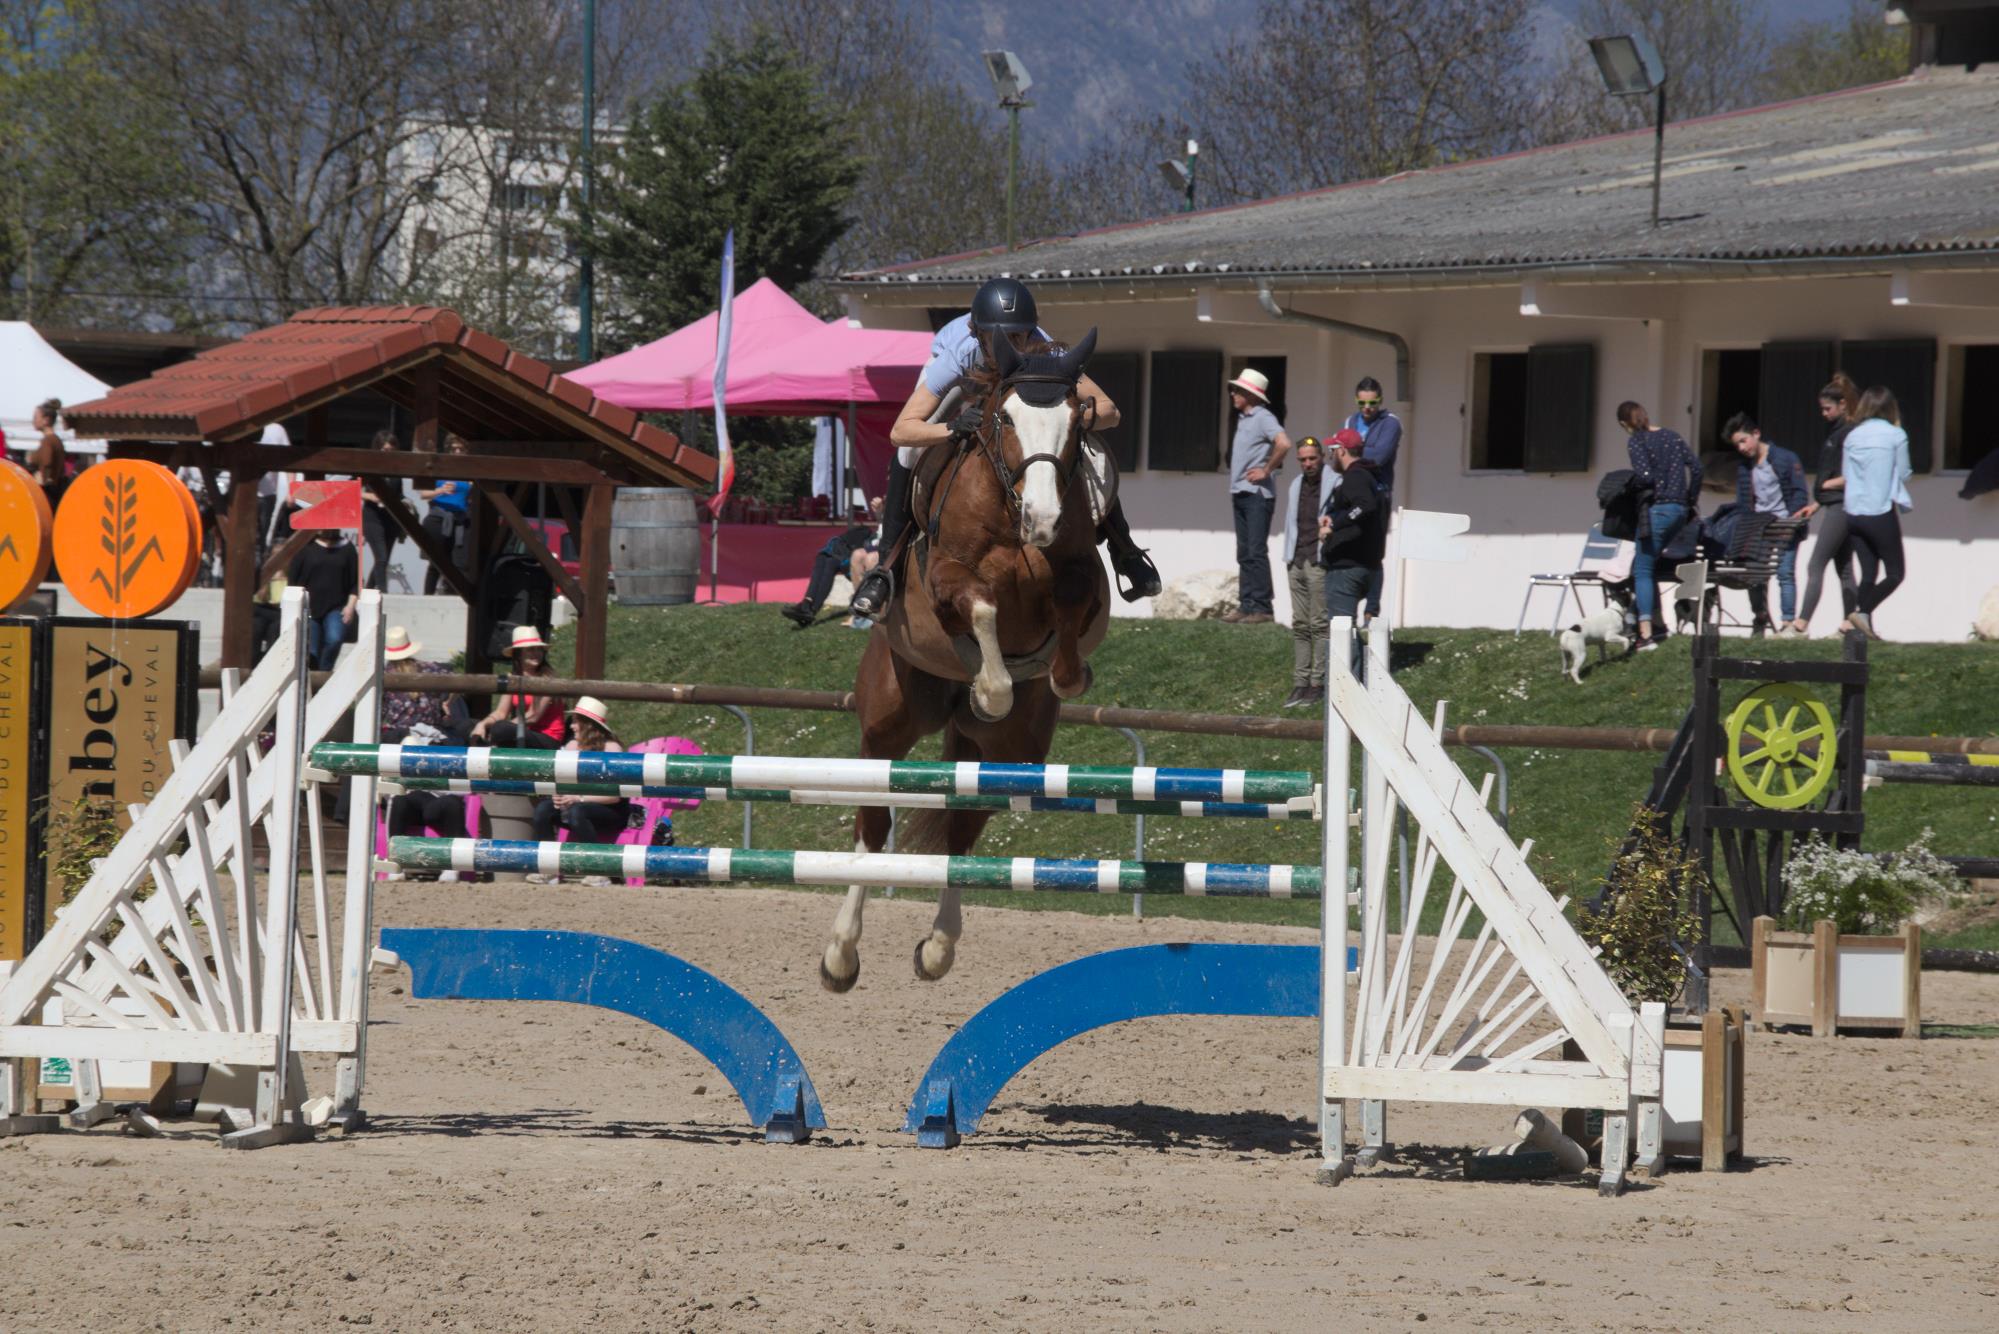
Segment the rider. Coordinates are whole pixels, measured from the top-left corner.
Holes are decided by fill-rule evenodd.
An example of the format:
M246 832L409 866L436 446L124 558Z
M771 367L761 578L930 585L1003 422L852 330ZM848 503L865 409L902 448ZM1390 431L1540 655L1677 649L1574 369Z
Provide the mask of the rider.
M855 615L881 617L894 593L892 567L909 522L910 474L921 450L969 436L979 429L982 414L969 406L947 423L930 421L945 396L961 378L992 357L986 339L994 335L1012 338L1018 347L1046 335L1038 327L1034 297L1024 284L1008 277L988 281L975 293L969 313L946 324L934 337L930 360L890 433L898 452L890 465L880 547L884 558L863 580L850 602ZM1159 594L1162 585L1155 566L1133 540L1120 504L1114 499L1101 524L1114 568L1129 587L1119 587L1128 602ZM1078 396L1093 406L1096 429L1114 428L1121 418L1117 407L1094 381L1084 374L1077 385Z

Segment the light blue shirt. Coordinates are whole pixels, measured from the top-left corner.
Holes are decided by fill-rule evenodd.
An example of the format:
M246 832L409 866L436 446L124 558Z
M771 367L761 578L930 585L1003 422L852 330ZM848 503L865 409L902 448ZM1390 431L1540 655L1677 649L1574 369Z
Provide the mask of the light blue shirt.
M1865 517L1889 513L1892 507L1907 511L1913 507L1904 482L1912 475L1907 434L1899 427L1876 417L1857 424L1848 434L1844 444L1842 468L1846 481L1844 503L1848 515Z
M922 384L941 399L961 378L969 373L983 361L983 349L979 336L971 329L970 314L955 318L940 329L934 337L929 360L920 376ZM1045 341L1049 336L1037 327L1037 336Z

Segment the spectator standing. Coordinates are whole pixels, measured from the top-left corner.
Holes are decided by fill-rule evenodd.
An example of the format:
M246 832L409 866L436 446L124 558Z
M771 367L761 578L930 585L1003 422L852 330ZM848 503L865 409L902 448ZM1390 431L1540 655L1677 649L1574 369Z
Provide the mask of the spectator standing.
M1364 442L1357 431L1345 428L1332 437L1332 466L1338 475L1337 483L1322 509L1319 524L1321 538L1320 557L1325 569L1325 599L1329 618L1352 617L1358 631L1365 619L1367 591L1371 580L1378 577L1385 557L1387 522L1383 491L1372 465L1364 458ZM1357 677L1363 671L1361 641L1358 632L1353 638L1350 669Z
M52 511L57 507L68 481L68 464L66 446L56 430L62 408L61 400L51 398L36 406L32 418L32 425L40 433L37 445L28 455L28 470L41 487Z
M418 496L430 504L423 524L425 531L451 552L452 562L464 571L467 564L465 557L466 534L469 527L468 506L472 488L468 480L439 480L430 488L417 490ZM426 595L435 593L443 576L433 561L426 574L424 589ZM454 433L446 437L446 454L463 456L468 452L465 441Z
M1220 618L1230 623L1269 623L1274 619L1272 578L1268 558L1268 539L1275 506L1275 477L1291 444L1269 405L1267 376L1250 368L1228 383L1231 403L1238 417L1231 448L1230 488L1239 572L1238 609Z
M519 690L504 697L494 710L471 729L472 740L488 744L541 749L559 749L567 733L560 699L552 697L538 697ZM526 678L554 676L553 670L547 659L547 645L534 625L519 625L513 630L509 651L516 676Z
M1640 526L1632 570L1639 622L1638 651L1653 651L1665 639L1656 578L1657 559L1681 527L1692 517L1702 474L1699 460L1685 440L1672 430L1651 427L1646 409L1634 401L1624 401L1617 410L1617 423L1628 432L1628 456L1637 479L1652 490L1649 502L1640 516ZM1655 618L1662 622L1659 632L1654 635Z
M366 587L386 594L388 569L395 539L394 523L375 488L375 482L363 479L362 535L369 554L369 568L365 578ZM397 451L400 447L393 430L383 429L376 432L370 447L379 451ZM382 485L392 488L395 499L402 500L402 482L397 477L381 478Z
M1739 456L1736 495L1740 511L1772 515L1774 519L1808 518L1817 508L1810 503L1802 464L1795 453L1764 438L1758 425L1747 413L1738 412L1726 423L1723 433ZM1780 597L1781 627L1771 625L1766 583L1750 590L1755 630L1776 628L1779 637L1794 637L1801 633L1793 625L1797 605L1795 575L1797 549L1805 530L1801 527L1779 553L1776 574Z
M1905 567L1899 512L1913 508L1905 483L1912 474L1908 437L1900 425L1898 404L1891 390L1873 385L1862 394L1857 412L1860 419L1844 440L1843 459L1849 539L1860 566L1853 626L1873 638L1880 638L1872 625L1872 614L1903 582Z
M1378 380L1365 375L1355 385L1355 412L1344 422L1344 428L1357 432L1364 441L1363 456L1373 470L1382 492L1384 523L1394 512L1392 496L1396 463L1404 427L1399 417L1386 409L1384 392ZM1367 615L1371 617L1379 615L1384 582L1383 566L1372 575L1367 598Z
M800 602L782 608L780 613L801 629L813 624L838 575L845 571L857 586L865 571L857 568L857 559L861 553L878 543L883 500L879 497L870 501L870 509L877 523L855 525L828 540L815 557L805 596Z
M578 843L611 844L630 822L631 802L623 797L557 795L539 799L532 814L533 834L537 842L555 841L558 828L567 830ZM572 751L622 752L625 748L609 728L607 708L601 700L586 696L579 698L566 715L571 737L560 749ZM532 883L560 883L559 877L531 874L526 878ZM588 876L582 882L587 885L609 885L608 877Z
M1808 581L1800 609L1791 627L1799 636L1806 633L1819 600L1826 566L1833 565L1840 587L1843 613L1842 629L1851 628L1850 619L1855 609L1857 592L1844 503L1843 442L1857 420L1859 390L1845 373L1837 373L1819 393L1820 413L1832 428L1820 451L1814 500L1823 516L1808 565Z
M1323 484L1328 474L1323 468L1324 449L1317 437L1305 436L1298 443L1295 451L1301 474L1290 483L1286 501L1286 525L1283 551L1291 599L1291 620L1294 645L1293 688L1282 707L1304 707L1323 700L1328 638L1325 593L1325 573L1318 561L1318 517L1331 493Z
M315 535L315 539L294 557L288 571L288 583L306 589L308 609L308 653L313 671L329 671L334 665L348 628L355 620L359 589L358 549L343 541L340 529L321 529Z

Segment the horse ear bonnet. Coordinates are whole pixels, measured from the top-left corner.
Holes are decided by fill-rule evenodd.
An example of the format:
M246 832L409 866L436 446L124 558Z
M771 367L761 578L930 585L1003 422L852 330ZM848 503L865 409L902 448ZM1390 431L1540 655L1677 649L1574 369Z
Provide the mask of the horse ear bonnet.
M1096 344L1097 332L1093 327L1078 343L1064 352L1015 355L1009 344L996 350L997 368L1012 390L1031 406L1050 407L1062 402L1077 382Z

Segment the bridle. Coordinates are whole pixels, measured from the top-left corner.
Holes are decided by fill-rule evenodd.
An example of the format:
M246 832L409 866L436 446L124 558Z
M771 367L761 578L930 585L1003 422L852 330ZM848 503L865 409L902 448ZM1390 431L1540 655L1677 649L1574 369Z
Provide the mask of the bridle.
M1004 456L1002 430L1012 425L1003 405L1016 386L1026 383L1056 385L1072 393L1078 381L1059 375L1021 372L999 381L988 396L979 431L972 438L993 469L1014 519L1021 518L1022 500L1018 489L1024 482L1028 468L1040 462L1054 467L1058 473L1058 493L1066 494L1081 464L1080 436L1095 424L1095 399L1088 401L1088 424L1078 422L1073 411L1061 453L1040 452L1024 456L1017 465L1009 465Z

